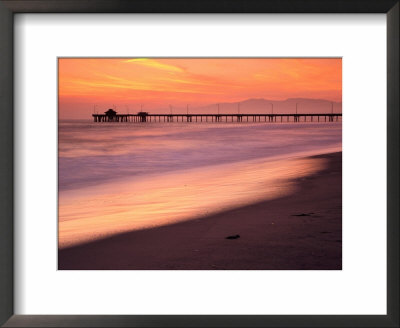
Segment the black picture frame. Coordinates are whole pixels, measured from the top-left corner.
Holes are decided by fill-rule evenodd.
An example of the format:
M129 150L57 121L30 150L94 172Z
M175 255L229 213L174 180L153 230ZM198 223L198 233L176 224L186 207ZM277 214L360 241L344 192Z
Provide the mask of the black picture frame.
M399 158L399 0L208 0L196 1L174 0L29 0L0 0L0 146L1 152L0 163L0 323L6 327L168 327L300 327L399 327ZM13 174L13 148L13 124L13 21L15 13L385 13L387 17L387 315L265 315L246 316L216 315L181 315L56 315L14 315L13 296L14 285L13 254Z

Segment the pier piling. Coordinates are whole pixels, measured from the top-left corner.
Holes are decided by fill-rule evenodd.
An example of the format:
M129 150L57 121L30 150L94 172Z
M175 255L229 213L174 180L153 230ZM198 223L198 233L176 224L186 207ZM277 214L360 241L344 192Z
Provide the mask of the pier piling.
M197 122L203 122L203 117L205 122L217 122L235 122L240 123L244 121L245 118L245 122L280 122L284 122L284 118L286 117L286 122L328 122L337 122L341 119L342 115L341 113L317 113L295 114L214 114L150 114L146 112L140 112L136 114L114 114L110 115L106 113L104 114L92 114L93 121L97 123L106 122L131 122L135 123L158 122L184 122L188 123Z

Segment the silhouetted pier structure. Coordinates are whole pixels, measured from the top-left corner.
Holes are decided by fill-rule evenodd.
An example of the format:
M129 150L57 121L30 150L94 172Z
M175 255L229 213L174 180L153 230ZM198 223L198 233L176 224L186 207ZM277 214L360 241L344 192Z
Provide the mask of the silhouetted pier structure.
M103 114L92 114L94 122L177 122L331 122L338 121L342 117L342 113L317 113L277 114L245 114L247 113L239 114L150 114L146 112L140 112L136 114L119 114L111 109Z

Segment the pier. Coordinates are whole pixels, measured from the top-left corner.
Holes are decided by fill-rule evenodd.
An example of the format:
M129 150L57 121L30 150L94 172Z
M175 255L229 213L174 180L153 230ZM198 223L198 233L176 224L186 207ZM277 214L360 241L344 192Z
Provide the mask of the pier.
M310 113L284 114L280 113L272 114L201 114L150 114L146 112L140 112L136 114L119 114L111 109L103 114L91 114L95 122L131 122L135 123L156 122L217 122L271 122L337 122L342 117L342 113Z

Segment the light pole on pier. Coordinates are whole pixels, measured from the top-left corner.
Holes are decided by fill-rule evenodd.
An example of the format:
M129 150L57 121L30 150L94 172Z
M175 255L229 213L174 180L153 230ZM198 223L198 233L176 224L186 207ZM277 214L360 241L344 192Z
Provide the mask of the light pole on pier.
M220 105L218 102L217 106L217 110L219 116L220 110Z
M238 102L238 114L240 114L240 102Z
M333 102L331 102L331 112L333 115Z
M189 109L189 105L187 103L187 114L188 116Z
M296 101L296 115L298 111L298 103Z

